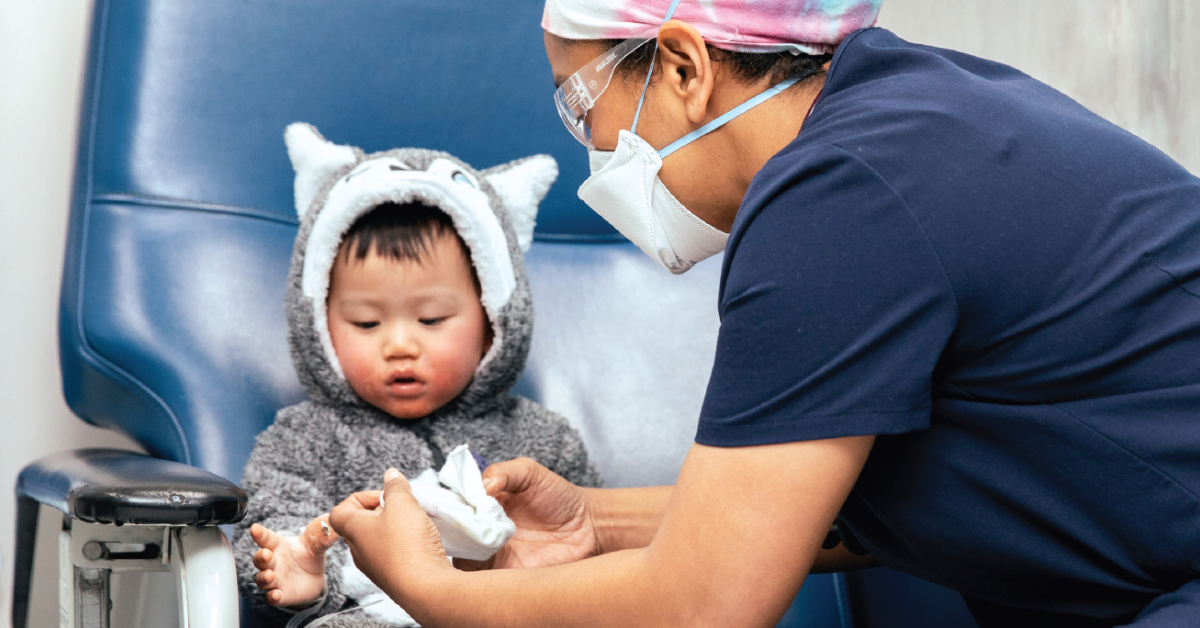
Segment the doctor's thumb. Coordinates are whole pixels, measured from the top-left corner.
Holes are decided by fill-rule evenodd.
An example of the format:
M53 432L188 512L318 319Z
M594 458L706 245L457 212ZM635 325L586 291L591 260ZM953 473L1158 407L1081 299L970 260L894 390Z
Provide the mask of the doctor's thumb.
M531 458L524 457L508 461L490 464L483 472L482 477L483 483L488 495L495 497L500 492L519 493L525 491L539 481L548 470Z
M379 498L381 508L386 508L386 502L395 499L406 499L415 502L415 498L412 496L411 487L407 479L396 468L389 468L384 475L384 486Z

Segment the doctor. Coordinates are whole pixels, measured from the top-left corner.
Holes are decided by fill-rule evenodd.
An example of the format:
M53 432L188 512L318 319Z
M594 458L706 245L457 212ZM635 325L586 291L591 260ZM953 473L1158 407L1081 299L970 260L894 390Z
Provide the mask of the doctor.
M562 119L590 152L592 173L579 196L655 260L675 274L724 249L717 355L694 444L674 488L580 490L528 460L495 464L484 474L520 530L489 567L545 567L460 571L447 564L434 528L396 473L389 474L384 510L376 492L355 494L331 515L360 568L425 626L772 626L810 573L881 563L961 591L981 626L1185 626L1200 616L1200 181L1160 152L1013 68L950 51L911 44L872 26L879 4L875 1L548 0L543 25ZM843 543L821 549L835 520Z

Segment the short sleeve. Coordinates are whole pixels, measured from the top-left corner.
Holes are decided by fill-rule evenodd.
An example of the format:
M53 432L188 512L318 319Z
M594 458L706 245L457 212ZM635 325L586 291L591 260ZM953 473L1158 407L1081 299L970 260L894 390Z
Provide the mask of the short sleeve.
M957 321L953 289L931 243L902 198L864 162L841 148L822 144L774 157L753 181L734 226L723 269L720 305L721 322L714 366L703 405L696 442L714 446L744 446L872 434L895 434L929 427L933 371Z

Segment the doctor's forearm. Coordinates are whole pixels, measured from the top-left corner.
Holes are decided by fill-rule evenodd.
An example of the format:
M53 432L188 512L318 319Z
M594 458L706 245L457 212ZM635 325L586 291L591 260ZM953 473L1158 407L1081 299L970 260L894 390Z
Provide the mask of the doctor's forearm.
M515 626L558 628L643 625L652 626L696 625L679 616L678 610L687 606L676 599L689 587L678 577L656 575L644 549L616 552L570 564L538 569L513 569L471 572L442 569L435 576L409 580L402 591L383 586L386 592L403 605L417 621L428 628L460 626L487 627Z
M433 628L444 626L732 626L769 628L779 621L812 566L818 550L865 461L873 440L870 436L729 449L693 445L675 488L600 493L594 516L610 531L624 531L611 542L634 545L656 527L652 542L644 548L610 552L593 558L547 568L457 572L436 554L421 554L421 563L378 571L377 583L424 625ZM657 525L653 521L662 499L670 502Z
M600 552L606 553L649 546L660 525L673 491L673 486L620 489L585 489L597 536Z
M731 566L724 572L714 572L704 559L690 561L682 552L645 549L606 550L604 555L565 565L535 569L513 569L473 572L439 569L437 576L407 580L406 591L385 587L426 628L462 626L492 627L513 626L566 628L634 625L699 628L707 625L772 626L779 618L766 598L756 604L729 582L722 582L722 575L734 575L749 565ZM871 556L855 556L842 548L822 551L810 573L858 569L877 565ZM648 528L632 525L623 540L633 541ZM773 572L770 560L753 561L753 571ZM798 573L809 561L783 561ZM627 510L623 513L633 521L649 513ZM669 498L669 489L640 497ZM615 502L624 509L641 500L625 502L622 495Z
M622 489L583 489L588 498L602 553L646 547L653 539L659 527L673 491L671 486ZM879 562L871 555L857 555L850 552L841 544L833 548L818 551L811 573L829 573L856 570L879 566Z

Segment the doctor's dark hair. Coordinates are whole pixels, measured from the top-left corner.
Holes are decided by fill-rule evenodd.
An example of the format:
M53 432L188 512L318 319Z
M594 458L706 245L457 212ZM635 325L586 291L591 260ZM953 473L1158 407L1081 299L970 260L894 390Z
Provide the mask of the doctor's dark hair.
M793 54L786 51L766 53L756 53L729 51L706 43L706 48L711 59L723 69L730 72L736 80L746 83L755 83L767 78L771 84L794 78L799 82L825 74L824 65L832 59L832 54L822 55ZM656 58L655 47L648 42L632 52L618 65L616 72L626 78L635 75L643 79L650 66L651 60ZM600 43L606 51L625 41L620 39L592 40L572 40L559 38L566 46L594 43Z
M371 253L396 261L421 263L425 260L436 238L452 234L469 263L477 292L481 289L469 248L458 233L450 217L440 209L421 203L413 202L400 204L388 202L377 206L358 218L344 235L339 255L346 261L366 259Z

